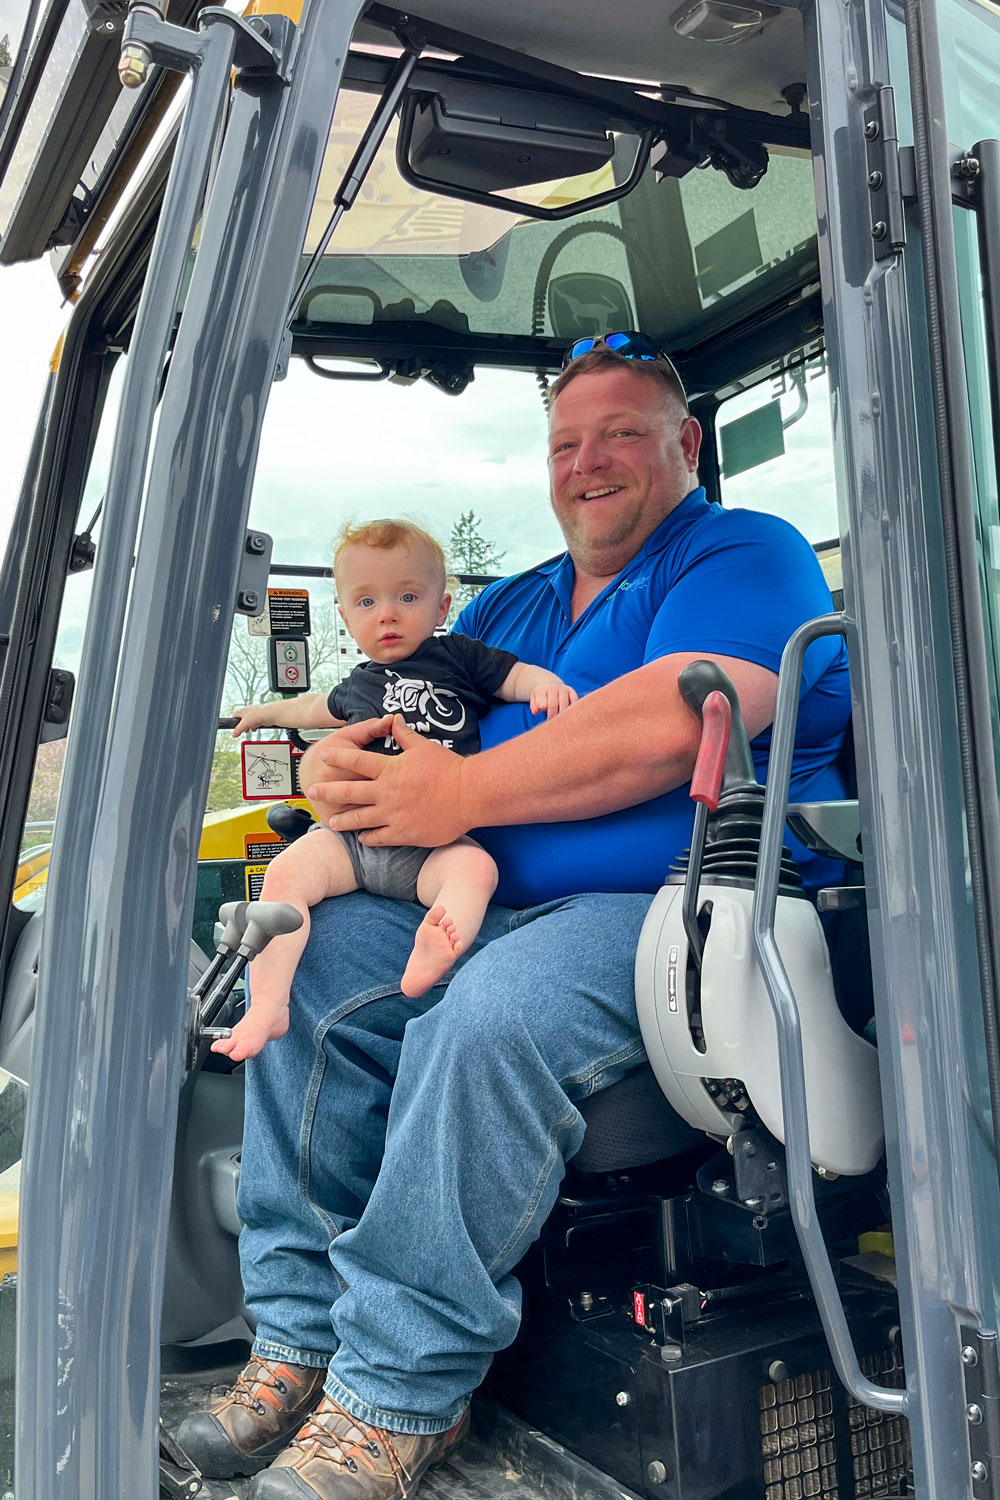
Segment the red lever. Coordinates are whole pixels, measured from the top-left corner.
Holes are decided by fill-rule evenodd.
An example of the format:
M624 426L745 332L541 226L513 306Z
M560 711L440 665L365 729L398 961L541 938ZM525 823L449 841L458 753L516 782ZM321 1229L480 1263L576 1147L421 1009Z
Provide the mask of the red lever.
M703 731L695 768L691 781L690 792L691 799L706 805L712 813L717 810L728 749L732 719L732 709L728 698L718 689L706 696L702 709Z

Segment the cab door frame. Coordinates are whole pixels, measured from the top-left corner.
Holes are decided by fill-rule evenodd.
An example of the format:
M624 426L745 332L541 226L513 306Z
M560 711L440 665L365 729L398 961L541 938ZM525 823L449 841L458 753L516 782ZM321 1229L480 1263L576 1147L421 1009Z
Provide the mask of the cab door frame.
M974 815L992 843L997 824L996 777L991 764L969 790L969 738L960 731L958 698L969 690L952 636L942 508L949 483L959 506L973 503L934 442L939 423L961 424L965 382L945 411L927 324L934 291L925 278L921 223L912 205L905 211L905 247L882 244L887 228L873 217L869 151L881 88L894 84L901 136L908 121L906 68L900 67L899 22L878 0L854 0L846 8L817 3L806 12L825 329L830 363L862 830L891 1199L915 1476L920 1500L949 1500L972 1491L962 1329L996 1329L995 1267L1000 1265L1000 1196L991 1131L981 995L992 980L974 917L970 880L988 891L983 858L968 865L965 834ZM932 42L925 66L941 71ZM965 639L970 653L983 650L981 639ZM907 0L907 25L921 21ZM920 7L933 20L934 0Z

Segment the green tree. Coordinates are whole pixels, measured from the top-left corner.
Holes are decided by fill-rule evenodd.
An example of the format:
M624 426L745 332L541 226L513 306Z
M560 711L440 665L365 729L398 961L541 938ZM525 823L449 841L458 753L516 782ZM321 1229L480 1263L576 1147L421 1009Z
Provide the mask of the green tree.
M482 520L471 510L462 514L454 524L449 538L447 551L449 566L456 574L490 575L497 576L502 572L502 564L507 552L498 550L493 542L481 534ZM453 622L458 613L480 590L482 585L464 584L456 587L449 622Z
M5 33L0 40L0 67L11 67L13 62L9 42L9 33Z

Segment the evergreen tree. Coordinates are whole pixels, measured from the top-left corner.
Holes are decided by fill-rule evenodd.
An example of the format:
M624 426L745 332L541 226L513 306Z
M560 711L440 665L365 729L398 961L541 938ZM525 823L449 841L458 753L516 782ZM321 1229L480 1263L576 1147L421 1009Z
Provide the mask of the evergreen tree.
M496 576L502 574L502 564L507 552L498 550L493 542L481 534L482 520L471 510L462 514L454 524L448 542L448 566L457 574L489 575ZM480 590L482 586L465 584L456 587L448 624L452 623L457 614Z
M5 33L0 40L0 67L12 67L12 57L9 42L9 33Z

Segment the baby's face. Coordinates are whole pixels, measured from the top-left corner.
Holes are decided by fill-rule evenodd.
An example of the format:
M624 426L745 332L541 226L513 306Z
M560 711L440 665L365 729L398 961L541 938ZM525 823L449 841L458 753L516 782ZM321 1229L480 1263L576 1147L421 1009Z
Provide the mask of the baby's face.
M360 543L346 548L338 558L337 579L340 612L353 639L368 657L379 663L390 663L408 658L445 620L451 602L433 558L421 546L380 549Z

